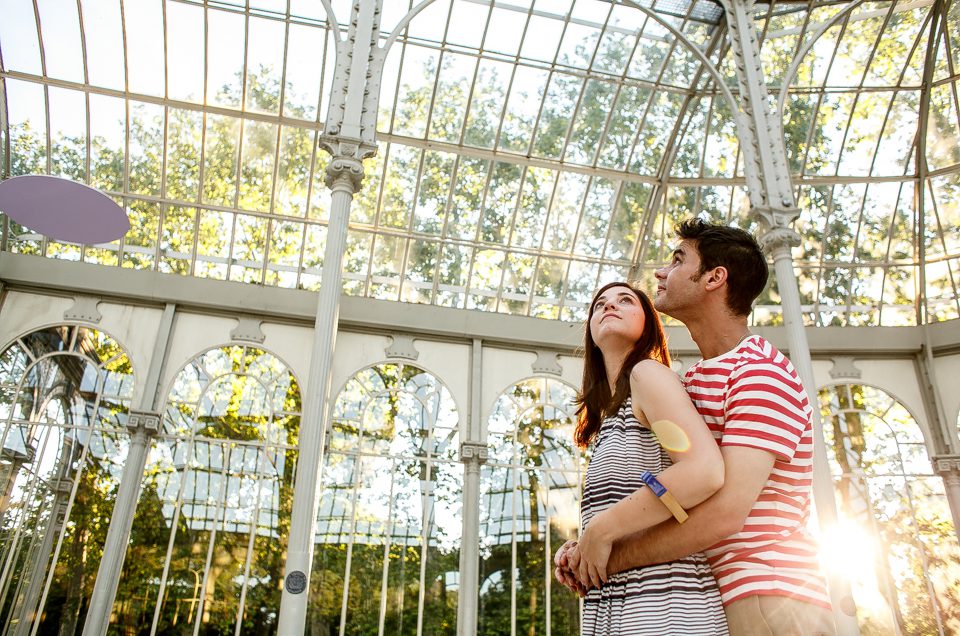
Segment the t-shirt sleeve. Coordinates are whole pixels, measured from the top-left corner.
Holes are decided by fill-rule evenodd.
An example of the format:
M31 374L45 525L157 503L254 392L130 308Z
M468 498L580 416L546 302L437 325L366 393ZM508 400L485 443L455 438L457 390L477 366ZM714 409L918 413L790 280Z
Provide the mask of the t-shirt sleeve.
M741 365L730 375L725 404L723 437L720 446L741 446L770 451L781 461L791 461L810 419L810 407L803 387L795 373L769 360L751 360Z

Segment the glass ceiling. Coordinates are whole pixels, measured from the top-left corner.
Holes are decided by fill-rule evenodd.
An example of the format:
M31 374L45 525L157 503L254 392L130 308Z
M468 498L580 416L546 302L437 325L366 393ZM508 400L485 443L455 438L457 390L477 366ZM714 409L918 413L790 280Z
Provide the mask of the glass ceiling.
M344 272L345 294L566 320L582 320L592 289L610 279L632 277L653 288L653 270L666 258L676 221L695 213L758 231L749 214L741 156L730 110L697 57L670 32L679 30L718 66L734 92L736 82L722 9L713 0L658 0L644 3L658 19L636 8L601 0L436 0L403 27L387 58L379 105L377 156L366 163L366 179L353 204ZM5 177L37 172L87 182L115 197L128 211L133 228L122 241L84 247L47 240L4 217L4 250L56 258L293 288L317 289L322 268L330 194L322 184L328 156L318 148L333 74L334 42L319 0L192 1L188 0L0 0L0 169ZM793 250L807 324L906 325L960 318L960 116L958 110L960 2L916 0L863 2L828 29L805 56L787 93L783 124L801 215L795 226L804 241ZM794 55L845 3L793 1L756 5L755 14L772 105ZM415 3L389 0L381 13L381 45ZM782 321L775 282L752 316L757 325ZM347 31L352 1L332 0L339 30Z

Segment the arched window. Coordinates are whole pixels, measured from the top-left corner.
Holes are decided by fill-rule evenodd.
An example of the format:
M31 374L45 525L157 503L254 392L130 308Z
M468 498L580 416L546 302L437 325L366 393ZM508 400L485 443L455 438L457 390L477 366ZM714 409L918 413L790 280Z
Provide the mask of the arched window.
M186 365L175 378L163 414L162 430L151 446L130 542L113 612L114 627L139 633L150 625L150 633L194 633L198 625L203 633L268 633L276 629L290 516L301 406L299 387L294 375L277 357L260 349L242 346L224 346L207 351Z
M886 392L868 385L840 384L824 387L819 394L830 465L833 473L840 518L836 534L820 538L826 565L851 578L863 633L951 634L960 620L960 577L955 576L960 554L941 478L933 474L921 429L907 409Z
M552 554L562 543L577 536L579 525L579 508L584 462L573 440L575 413L573 402L577 392L570 386L552 378L532 378L511 386L498 398L488 423L489 458L481 473L480 498L480 599L479 634L488 634L515 633L560 634L578 633L579 627L579 606L576 596L552 581Z
M459 418L452 396L435 376L416 366L400 363L383 363L359 371L347 382L336 398L324 455L308 618L310 633L367 634L444 634L456 631L459 559L462 522L462 465L458 462Z
M80 326L58 326L35 331L16 340L0 354L0 582L0 617L5 633L15 625L36 623L40 633L74 633L82 627L97 571L129 439L125 424L133 387L133 373L128 355L116 341L100 331Z

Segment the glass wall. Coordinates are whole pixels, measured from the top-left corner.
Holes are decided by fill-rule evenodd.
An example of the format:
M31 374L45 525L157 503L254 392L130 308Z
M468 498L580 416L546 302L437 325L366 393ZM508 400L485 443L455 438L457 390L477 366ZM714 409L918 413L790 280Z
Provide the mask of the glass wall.
M211 634L267 633L276 629L291 508L301 407L299 385L287 366L270 353L253 347L225 346L209 350L187 364L175 378L164 409L162 430L151 445L128 549L113 611L110 633Z
M0 354L0 574L0 622L6 635L32 625L34 632L72 634L81 629L93 586L129 441L125 425L133 387L133 371L127 354L121 345L102 332L90 328L64 325L38 330L18 338Z
M459 585L463 469L457 458L461 420L450 392L437 377L415 365L388 362L357 371L336 397L322 468L316 539L306 631L311 634L399 634L436 635L455 633Z
M531 378L509 387L498 399L488 423L489 460L481 472L480 499L480 594L479 633L484 635L524 633L535 634L571 634L579 631L579 599L553 580L552 556L564 541L577 537L579 526L579 502L586 462L573 443L575 389L561 381L547 378Z
M821 410L831 469L833 473L840 521L836 535L821 539L825 564L851 578L862 634L954 634L960 629L960 577L957 570L960 554L942 479L934 474L919 425L903 405L882 389L860 384L836 384L820 390Z

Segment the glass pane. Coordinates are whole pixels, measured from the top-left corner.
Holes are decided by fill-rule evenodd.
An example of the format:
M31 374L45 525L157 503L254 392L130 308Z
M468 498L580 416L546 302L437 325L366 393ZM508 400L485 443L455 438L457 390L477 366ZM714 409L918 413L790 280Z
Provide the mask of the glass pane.
M168 57L168 96L173 99L202 103L204 95L204 76L205 60L204 37L204 11L202 7L176 2L165 2L166 30L166 49Z

